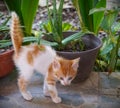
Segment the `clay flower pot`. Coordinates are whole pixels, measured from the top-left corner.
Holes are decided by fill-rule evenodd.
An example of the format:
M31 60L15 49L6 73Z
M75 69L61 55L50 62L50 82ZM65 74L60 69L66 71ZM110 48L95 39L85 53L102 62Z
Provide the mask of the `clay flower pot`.
M14 68L15 67L13 62L12 57L14 52L13 48L12 50L9 50L2 53L0 53L0 77L3 77L7 75L11 72L12 72L12 71Z

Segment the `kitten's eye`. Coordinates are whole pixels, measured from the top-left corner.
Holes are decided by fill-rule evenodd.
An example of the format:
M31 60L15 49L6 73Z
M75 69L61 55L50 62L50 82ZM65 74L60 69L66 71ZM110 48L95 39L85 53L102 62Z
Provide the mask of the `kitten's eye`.
M60 76L60 80L63 80L62 76L61 78Z
M68 80L72 80L72 77L69 77Z

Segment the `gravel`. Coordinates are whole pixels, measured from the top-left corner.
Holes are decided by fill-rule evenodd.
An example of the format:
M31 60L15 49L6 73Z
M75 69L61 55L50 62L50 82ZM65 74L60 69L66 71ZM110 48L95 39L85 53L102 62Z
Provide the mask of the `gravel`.
M72 4L70 0L65 0L64 6L63 9L63 15L62 13L63 18L63 22L67 22L76 27L79 28L79 20L76 12L75 9ZM39 2L38 10L37 10L34 22L33 23L33 30L40 30L40 24L45 21L46 21L48 16L47 12L47 8L45 2L47 0L42 1L42 0L40 0L42 3ZM9 14L5 5L3 1L0 1L0 12L4 15L0 20L0 25L3 23L6 18L7 16L8 18ZM50 8L52 9L51 3L49 3ZM8 22L8 27L10 24L10 22ZM59 3L58 1L57 5Z

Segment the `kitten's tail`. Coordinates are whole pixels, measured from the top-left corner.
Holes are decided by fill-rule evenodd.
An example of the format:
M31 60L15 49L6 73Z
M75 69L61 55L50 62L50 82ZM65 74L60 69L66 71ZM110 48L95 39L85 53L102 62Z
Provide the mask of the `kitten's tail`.
M22 29L20 27L20 23L19 18L15 12L13 12L11 13L12 19L10 30L10 33L13 45L14 49L16 55L18 55L20 51L22 43L23 35Z

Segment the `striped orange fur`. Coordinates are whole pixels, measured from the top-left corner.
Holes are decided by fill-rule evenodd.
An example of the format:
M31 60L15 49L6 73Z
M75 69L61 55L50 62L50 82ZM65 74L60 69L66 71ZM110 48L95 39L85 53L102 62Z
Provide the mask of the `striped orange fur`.
M18 55L21 47L22 43L23 34L20 26L20 22L18 17L15 12L11 12L13 13L11 14L12 16L12 20L11 25L10 29L11 27L10 31L11 37L13 43L15 54Z

